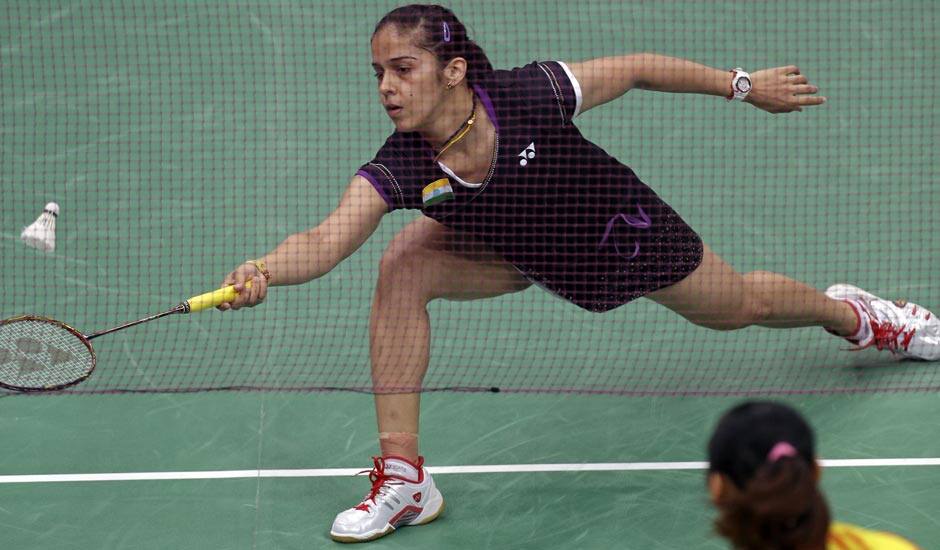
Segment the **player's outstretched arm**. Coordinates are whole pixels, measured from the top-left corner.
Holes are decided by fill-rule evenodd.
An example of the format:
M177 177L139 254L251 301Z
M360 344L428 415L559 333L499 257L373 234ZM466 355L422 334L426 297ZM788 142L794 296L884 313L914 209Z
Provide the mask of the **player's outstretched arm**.
M357 175L353 177L337 208L318 225L310 230L289 236L273 250L258 260L247 262L239 266L224 279L222 286L234 285L238 295L234 302L223 304L218 308L224 310L256 305L265 299L268 285L289 285L303 283L323 276L360 247L376 229L388 208L386 202L365 178ZM267 273L261 272L262 266Z
M732 73L727 70L716 69L687 60L649 53L641 53L621 56L598 58L568 65L581 86L582 96L582 112L615 99L633 88L678 93L695 93L718 96L728 96L731 91ZM778 113L801 111L803 107L819 105L825 102L827 98L816 95L818 88L810 83L795 65L760 70L751 73L752 89L745 101L767 112Z

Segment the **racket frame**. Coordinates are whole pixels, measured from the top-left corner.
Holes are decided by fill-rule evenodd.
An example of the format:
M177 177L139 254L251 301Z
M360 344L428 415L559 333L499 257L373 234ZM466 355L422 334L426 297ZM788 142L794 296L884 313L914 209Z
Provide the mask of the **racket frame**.
M61 384L49 385L41 387L28 387L18 386L6 383L0 380L0 387L14 391L27 392L40 392L60 390L80 383L88 378L94 372L97 362L95 352L88 338L76 329L60 321L46 317L30 315L25 315L2 320L0 320L0 327L17 322L35 321L47 323L66 330L81 341L88 351L90 355L90 365L85 371L83 375L73 380Z
M48 323L64 329L79 339L88 350L91 357L91 365L81 377L65 383L40 387L24 387L6 383L0 380L0 388L23 392L40 392L60 390L77 384L87 379L95 369L97 362L96 355L89 340L174 314L186 314L205 310L234 300L237 295L234 285L227 285L218 289L191 298L164 312L126 323L119 326L86 335L74 328L60 321L42 316L26 315L0 320L0 327L16 322L37 321ZM245 282L245 288L251 288L251 280Z

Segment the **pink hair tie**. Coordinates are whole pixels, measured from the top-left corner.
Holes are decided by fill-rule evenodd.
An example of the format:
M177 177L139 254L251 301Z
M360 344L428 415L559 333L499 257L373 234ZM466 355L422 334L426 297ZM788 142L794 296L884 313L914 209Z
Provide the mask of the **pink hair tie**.
M768 454L767 459L768 462L773 463L781 458L788 457L794 457L798 455L797 449L787 442L780 442L775 444Z

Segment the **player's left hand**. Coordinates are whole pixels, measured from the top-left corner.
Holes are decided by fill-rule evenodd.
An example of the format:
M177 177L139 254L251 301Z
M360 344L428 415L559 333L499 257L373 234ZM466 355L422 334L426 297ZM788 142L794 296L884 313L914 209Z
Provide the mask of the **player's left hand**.
M804 107L821 105L826 102L826 97L815 95L818 91L818 87L809 83L807 77L802 75L798 67L794 65L789 66L766 69L751 73L752 89L745 100L756 107L771 113L785 113L795 111L802 111Z

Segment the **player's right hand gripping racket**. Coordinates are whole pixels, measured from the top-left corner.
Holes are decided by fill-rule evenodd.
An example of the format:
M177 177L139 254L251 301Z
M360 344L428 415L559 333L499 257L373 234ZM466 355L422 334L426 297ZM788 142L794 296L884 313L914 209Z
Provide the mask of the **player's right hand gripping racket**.
M58 390L80 383L90 376L96 365L96 356L90 341L95 338L170 315L192 313L215 307L234 300L237 294L233 285L193 297L167 311L105 330L86 335L60 321L38 316L21 316L0 321L0 387L12 390L29 392Z

